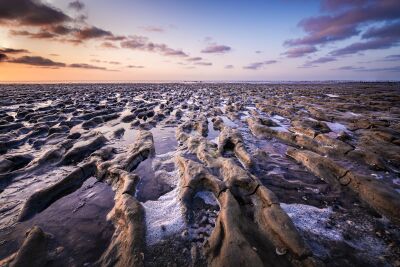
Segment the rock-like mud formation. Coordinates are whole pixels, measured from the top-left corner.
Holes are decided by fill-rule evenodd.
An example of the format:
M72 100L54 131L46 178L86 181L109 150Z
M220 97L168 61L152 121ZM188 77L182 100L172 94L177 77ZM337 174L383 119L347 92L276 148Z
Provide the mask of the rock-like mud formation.
M400 87L398 83L278 84L195 84L178 84L1 85L0 101L0 266L400 266Z

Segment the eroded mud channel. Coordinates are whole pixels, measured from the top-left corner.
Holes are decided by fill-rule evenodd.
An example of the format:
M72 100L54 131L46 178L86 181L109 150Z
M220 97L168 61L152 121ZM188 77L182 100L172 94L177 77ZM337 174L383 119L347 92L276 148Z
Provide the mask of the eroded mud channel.
M0 266L400 266L400 85L396 83L281 84L199 84L192 84L0 85Z

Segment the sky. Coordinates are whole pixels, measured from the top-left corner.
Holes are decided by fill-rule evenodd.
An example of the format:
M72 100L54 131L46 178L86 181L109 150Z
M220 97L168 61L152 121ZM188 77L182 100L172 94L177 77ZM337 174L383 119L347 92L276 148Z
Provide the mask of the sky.
M76 81L276 81L339 80L400 80L400 0L267 0L261 1L167 0L0 0L0 82L53 82Z

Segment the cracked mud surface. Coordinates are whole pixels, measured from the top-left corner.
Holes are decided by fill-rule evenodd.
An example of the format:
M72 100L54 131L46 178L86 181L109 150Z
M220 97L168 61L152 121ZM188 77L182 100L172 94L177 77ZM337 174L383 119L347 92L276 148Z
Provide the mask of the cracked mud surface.
M400 266L400 85L395 83L281 84L199 84L1 85L0 108L0 266Z

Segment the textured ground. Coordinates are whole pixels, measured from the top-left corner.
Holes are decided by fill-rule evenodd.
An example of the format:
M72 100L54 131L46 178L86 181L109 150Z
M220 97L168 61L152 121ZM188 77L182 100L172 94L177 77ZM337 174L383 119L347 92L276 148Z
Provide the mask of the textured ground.
M0 85L0 266L400 266L400 84L394 83L269 84L99 84L75 85Z

